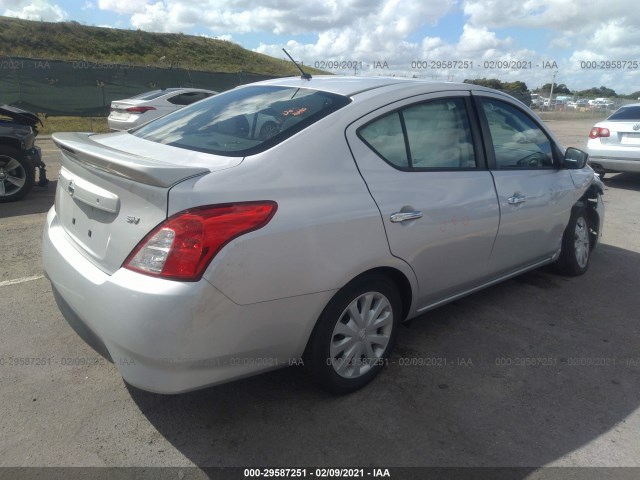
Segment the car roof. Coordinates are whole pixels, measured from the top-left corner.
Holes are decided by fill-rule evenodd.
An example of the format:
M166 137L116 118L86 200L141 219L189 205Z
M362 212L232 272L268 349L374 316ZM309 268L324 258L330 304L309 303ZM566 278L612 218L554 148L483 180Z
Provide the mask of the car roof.
M472 84L451 82L443 82L420 79L416 79L392 77L335 76L331 75L316 75L309 80L298 77L288 77L269 80L251 84L252 85L267 85L314 89L333 93L345 96L353 96L363 92L379 88L402 84L409 85L424 84L429 86L433 91L452 90L471 90L496 91Z

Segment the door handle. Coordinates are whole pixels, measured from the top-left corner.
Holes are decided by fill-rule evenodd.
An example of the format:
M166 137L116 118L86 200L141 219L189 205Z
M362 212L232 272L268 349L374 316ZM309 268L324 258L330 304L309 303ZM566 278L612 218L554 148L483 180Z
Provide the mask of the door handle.
M391 214L390 219L391 223L398 223L411 220L422 218L423 213L419 211L411 211L407 212L398 212Z
M515 205L520 204L526 202L527 197L516 194L514 194L514 195L508 198L508 203L511 205Z

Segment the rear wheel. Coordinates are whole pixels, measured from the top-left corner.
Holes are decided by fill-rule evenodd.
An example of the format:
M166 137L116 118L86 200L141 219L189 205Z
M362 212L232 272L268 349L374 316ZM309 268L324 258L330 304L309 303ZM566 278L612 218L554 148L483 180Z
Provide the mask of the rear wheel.
M396 286L384 276L372 275L358 280L339 291L329 303L319 318L316 328L308 344L304 359L306 366L316 381L325 389L333 393L340 394L350 393L366 385L379 373L386 363L396 337L401 314L401 302Z
M0 146L0 203L8 202L18 200L25 196L33 186L35 175L35 170L29 161L21 157L18 150L9 146Z
M576 276L581 275L587 271L589 264L591 246L590 245L590 227L586 209L584 206L578 206L573 209L570 220L563 234L562 244L560 256L554 265L555 270L561 274L572 276Z

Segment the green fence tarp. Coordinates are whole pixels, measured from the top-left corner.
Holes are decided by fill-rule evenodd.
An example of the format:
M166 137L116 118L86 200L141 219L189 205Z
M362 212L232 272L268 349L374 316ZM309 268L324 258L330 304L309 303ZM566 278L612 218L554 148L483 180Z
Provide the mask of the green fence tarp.
M0 104L9 104L35 112L55 116L108 116L111 101L127 98L151 90L173 87L185 87L202 88L217 91L224 91L239 85L276 77L242 72L238 73L219 73L170 68L159 68L151 66L138 66L108 63L95 63L84 61L63 61L41 60L13 57L0 57Z

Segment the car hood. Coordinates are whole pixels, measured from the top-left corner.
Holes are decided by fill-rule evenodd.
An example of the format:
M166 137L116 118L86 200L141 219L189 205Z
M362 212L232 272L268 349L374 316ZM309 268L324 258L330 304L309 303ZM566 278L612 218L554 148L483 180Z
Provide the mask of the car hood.
M23 125L34 126L38 124L38 123L42 124L41 120L33 113L13 106L7 105L2 105L0 108L0 115L8 116L9 117L16 122Z

